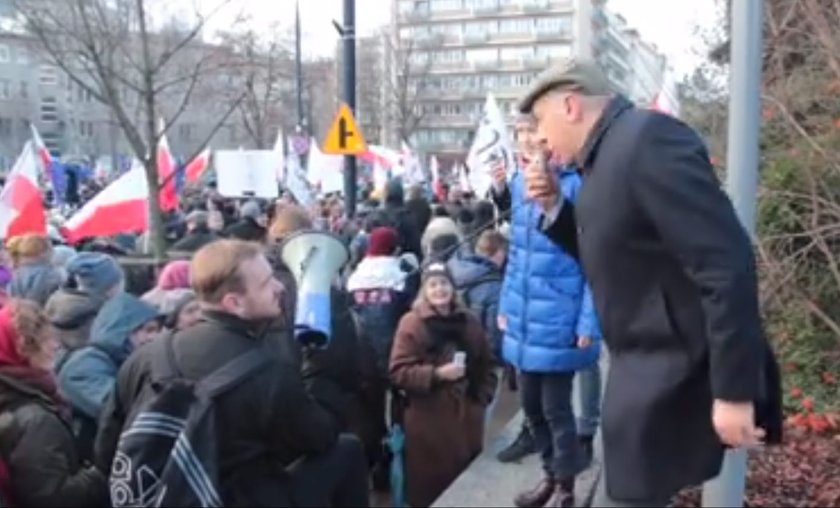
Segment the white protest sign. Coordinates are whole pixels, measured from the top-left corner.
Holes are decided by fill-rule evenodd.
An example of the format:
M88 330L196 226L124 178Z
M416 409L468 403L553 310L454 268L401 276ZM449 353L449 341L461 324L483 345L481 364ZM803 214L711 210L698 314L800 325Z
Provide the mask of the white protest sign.
M286 159L286 178L285 185L300 205L306 209L310 209L314 202L314 196L306 177L305 171L301 166L299 157L295 151L290 139L288 143L289 156Z
M277 180L277 166L279 162L277 153L272 150L236 150L234 151L218 151L214 152L218 190L221 195L227 197L257 197L267 199L276 199L279 195Z

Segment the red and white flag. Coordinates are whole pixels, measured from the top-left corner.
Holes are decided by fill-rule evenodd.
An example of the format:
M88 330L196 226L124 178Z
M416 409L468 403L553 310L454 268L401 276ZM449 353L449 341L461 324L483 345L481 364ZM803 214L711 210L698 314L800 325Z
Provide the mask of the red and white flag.
M28 140L6 179L6 184L0 192L0 238L7 240L15 236L29 233L46 234L46 221L42 195L38 183L38 165L36 161L33 143Z
M131 169L109 185L87 203L65 223L65 235L71 243L87 238L112 235L125 232L142 232L147 229L148 219L148 187L144 167L136 160Z
M40 161L42 165L43 170L46 175L49 175L52 162L52 157L37 129L33 124L30 124L32 134L32 138Z
M171 152L165 133L162 133L157 150L157 164L159 180L161 186L159 198L161 211L172 211L178 206L178 197L175 178L176 164ZM160 122L161 131L163 131L164 125L163 121Z
M675 117L679 117L680 113L680 106L678 84L675 77L672 72L666 71L663 82L663 85L660 91L653 100L651 105L651 109Z
M210 164L211 150L208 148L203 151L187 164L185 171L186 181L190 183L195 183L199 181L202 174L206 171Z

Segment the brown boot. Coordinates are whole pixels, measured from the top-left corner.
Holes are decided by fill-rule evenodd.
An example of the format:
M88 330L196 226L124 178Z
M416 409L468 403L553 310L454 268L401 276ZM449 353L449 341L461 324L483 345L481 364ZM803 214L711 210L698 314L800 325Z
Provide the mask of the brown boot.
M543 508L551 499L557 488L557 483L549 476L545 476L536 487L531 490L522 493L516 496L514 503L517 508Z
M575 508L575 502L574 492L575 482L575 478L571 478L562 480L556 483L556 487L552 497L548 503L548 506L552 508Z

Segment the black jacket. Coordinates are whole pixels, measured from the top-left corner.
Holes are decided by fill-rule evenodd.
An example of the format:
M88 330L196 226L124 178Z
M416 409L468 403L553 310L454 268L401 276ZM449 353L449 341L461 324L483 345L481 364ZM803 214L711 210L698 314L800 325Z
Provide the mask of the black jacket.
M581 260L591 286L611 361L603 413L603 432L607 488L612 497L621 500L664 499L686 486L699 484L717 475L724 451L711 422L713 399L756 402L758 423L768 431L770 443L781 439L781 391L776 363L762 330L758 306L756 269L751 243L714 174L705 146L695 132L677 119L651 111L635 109L625 98L615 98L594 128L577 161L585 176L574 210ZM558 243L576 226L569 218L572 207L564 203L561 219L547 228L547 234Z
M81 463L69 421L61 416L59 409L53 400L34 386L22 380L0 373L0 455L5 459L9 469L15 498L15 506L27 507L64 506L85 507L103 506L109 501L105 476L93 467L87 467Z
M312 396L320 390L306 389L299 366L281 346L281 342L270 337L265 326L255 327L232 316L208 311L200 323L177 334L174 339L175 360L182 374L189 379L201 379L230 360L254 348L262 348L274 363L216 399L221 494L226 505L272 506L285 505L291 502L291 494L284 480L284 468L303 457L322 454L335 445L340 429L337 416L342 409L332 407L329 397ZM97 461L100 466L110 468L121 431L133 418L151 392L149 381L153 348L140 348L125 364L118 375L116 391L103 413L96 449ZM329 379L319 378L316 383L329 384ZM333 388L319 392L334 393Z
M173 244L170 248L171 251L178 252L195 252L210 243L220 238L219 236L212 232L207 228L200 228L188 233L182 238Z
M236 239L247 241L262 242L265 238L268 230L253 219L249 217L245 217L239 221L225 228L222 235L227 238Z

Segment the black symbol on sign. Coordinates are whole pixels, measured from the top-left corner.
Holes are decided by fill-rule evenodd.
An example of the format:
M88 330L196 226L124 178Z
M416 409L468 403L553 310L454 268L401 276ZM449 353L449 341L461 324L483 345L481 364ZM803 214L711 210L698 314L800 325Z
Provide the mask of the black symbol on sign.
M341 149L346 149L348 144L348 138L352 137L355 135L353 131L348 129L347 122L347 118L340 118L339 123L339 145Z

